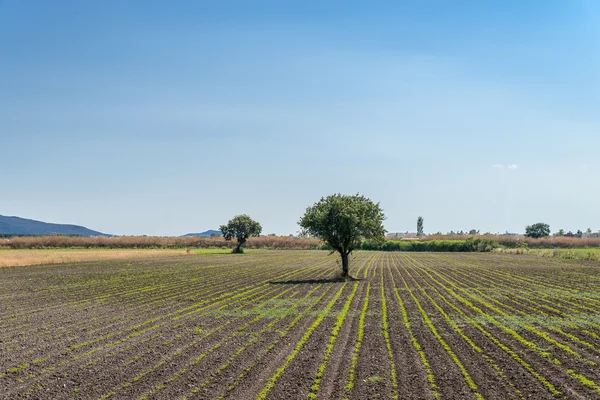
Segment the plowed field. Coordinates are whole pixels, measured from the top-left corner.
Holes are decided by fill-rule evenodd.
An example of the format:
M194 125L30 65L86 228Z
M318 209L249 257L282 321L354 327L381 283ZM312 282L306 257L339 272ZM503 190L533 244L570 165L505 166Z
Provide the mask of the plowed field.
M437 399L600 398L600 263L497 254L401 253L360 252L351 258L351 273L357 281L341 282L332 279L340 269L335 256L319 251L259 251L243 255L213 254L176 256L143 260L88 262L0 269L0 398L67 399L316 399Z

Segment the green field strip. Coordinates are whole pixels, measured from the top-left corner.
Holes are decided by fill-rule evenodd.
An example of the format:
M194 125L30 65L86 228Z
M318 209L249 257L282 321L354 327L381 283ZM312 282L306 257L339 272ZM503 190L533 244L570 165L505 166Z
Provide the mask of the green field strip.
M118 279L112 279L108 281L102 279L103 287L95 287L88 284L81 291L84 298L70 301L67 299L60 299L59 295L57 291L61 291L69 293L70 297L74 296L68 285L62 286L58 286L56 291L51 292L49 295L55 302L58 298L60 303L53 307L58 308L62 308L66 304L76 305L81 304L89 304L98 298L90 298L90 289L95 289L100 292L92 294L92 296L102 297L108 294L112 296L132 289L123 290L122 287L128 287ZM174 272L180 271L186 273L204 271L214 269L218 269L220 265L214 266L211 265L194 268L194 264L189 262L175 269L170 269L166 271L155 269L142 274L136 274L126 280L130 283L136 283L138 290L140 284L144 285L148 282L159 280L164 283L166 277L167 285ZM227 265L230 268L236 268L238 271L244 264L241 260L239 263ZM47 312L51 307L40 307L30 312ZM284 255L281 257L272 261L276 263L285 259ZM26 311L21 306L20 311ZM265 270L270 269L266 265Z
M22 277L15 267L9 274L0 274L0 288L14 292L5 298L10 302L0 314L0 398L80 398L103 395L102 382L114 382L104 390L116 391L115 398L173 398L189 391L188 398L243 398L272 384L263 398L291 394L301 374L308 398L325 397L330 388L329 377L340 361L336 355L347 345L343 377L334 395L349 399L376 389L360 386L356 370L361 371L372 315L376 313L377 352L387 397L392 398L392 375L404 376L402 357L411 357L410 365L427 378L432 397L439 398L443 392L438 386L447 375L429 365L433 356L454 359L439 339L443 340L478 388L478 394L498 393L518 397L594 398L600 394L600 265L563 260L498 254L353 252L350 272L359 282L316 284L301 290L293 281L319 281L339 272L338 257L322 252L284 252L258 251L247 255L185 258L97 262L23 269ZM461 367L452 361L452 376L469 386ZM305 355L306 349L319 343L317 354ZM342 293L328 311L324 311L342 287ZM424 343L431 344L436 353L425 353ZM425 382L419 384L423 396L429 395ZM268 281L286 281L287 285L273 285ZM397 342L394 331L400 329L401 342ZM396 362L393 375L388 363ZM404 382L397 381L396 394Z
M536 351L542 356L546 358L550 358L550 352L540 350L538 345L524 338L514 330L508 327L497 318L495 318L471 302L459 296L458 298L470 306L474 310L478 312L482 315L489 321L503 330L528 347ZM592 366L597 365L595 361L588 359L574 350L566 344L557 341L549 336L544 332L531 325L526 324L522 327L549 343L555 348L559 349ZM432 270L432 273L445 281L447 285L463 293L468 297L480 304L484 307L503 317L509 317L509 315L483 299L472 294L472 291L459 287L451 280L446 278L438 271Z
M156 330L170 322L170 320L162 324L154 324L159 320L158 318L154 318L136 326L126 328L124 333L131 332L125 337L77 355L52 366L45 367L41 371L42 374L46 374L66 365L70 362L79 360L80 358L87 357L101 350L119 345L126 341L137 337L142 334L146 334L151 331ZM232 296L226 296L215 303L211 303L200 309L197 309L195 314L220 304L227 303L222 307L227 307L231 305L232 300L236 299L236 303L248 300L252 296L256 296L255 291L261 288L266 290L270 287L267 283L259 287L253 285L247 286L247 290ZM284 279L298 274L309 273L313 270L318 268L324 264L322 263L315 266L310 266L297 270L292 270L285 274L278 277ZM167 318L172 317L172 315L164 315L159 319ZM142 329L143 333L133 332L137 329ZM274 288L271 292L279 290L279 288ZM31 375L28 379L32 378Z
M478 272L478 277L485 277L497 283L496 279L500 279L506 285L514 287L516 283L521 282L525 285L531 285L512 292L534 295L537 301L543 300L555 307L558 306L564 307L567 311L573 311L573 307L587 310L592 312L596 312L600 311L600 291L597 295L599 298L590 298L583 295L580 290L572 289L565 286L553 285L549 293L548 286L543 284L532 284L519 274L514 274L506 273L496 270L492 271L485 268L481 268L478 264L462 262L463 265L472 268L477 268ZM595 304L597 308L591 307L580 302L575 302L566 297L570 292L578 300L582 300L589 304ZM550 311L558 311L552 307L548 306L543 306ZM454 260L451 262L456 265L459 262ZM559 302L563 302L569 305L563 305ZM466 275L466 270L461 272Z
M521 319L510 316L506 316L503 322L520 321L531 321L582 346L595 352L600 352L600 350L593 344L586 341L575 334L566 332L554 325L559 324L567 326L580 331L580 325L570 321L571 316L563 311L552 308L551 311L559 315L561 318L554 317L537 307L535 301L515 293L503 296L508 301L531 311L534 315L501 302L487 295L478 289L470 288L469 290L476 292L482 297L499 305L523 317ZM461 274L464 281L469 281L473 282L467 274ZM597 339L591 331L584 332L580 332ZM599 328L600 325L586 321L588 325ZM458 274L456 273L452 276L455 280ZM522 322L517 322L518 325L526 325ZM530 304L524 304L523 302L532 303ZM482 275L478 273L478 277ZM551 307L543 307L545 309Z
M37 309L40 311L48 311L49 309L48 305L45 305L44 307ZM54 307L64 307L64 302L59 302L61 303ZM86 291L86 292L89 297L89 287ZM82 300L85 302L89 302L89 300ZM118 289L113 289L116 290ZM54 297L56 297L55 295ZM21 308L22 310L22 307Z
M146 329L147 326L156 322L161 318L157 318L148 319L142 323L134 326L130 326L120 331L112 332L93 341L79 344L74 347L76 348L85 347L99 341L102 341L119 334L128 334L127 338L132 337L130 336L136 334L131 332L137 329ZM231 293L226 288L222 293ZM168 318L169 314L163 314L162 317ZM203 310L213 305L214 304L210 304L202 309ZM226 300L224 300L219 303L222 303Z
M236 318L232 318L220 324L216 327L197 338L190 343L178 347L176 351L162 358L159 362L137 374L135 377L126 381L109 392L99 397L99 400L104 400L118 394L119 391L132 386L139 382L149 374L164 366L169 362L172 362L175 358L183 355L188 350L214 334L219 332L224 329L229 325L246 318L246 316L241 316ZM256 322L263 318L259 316L247 322L234 330L235 331L212 347L212 351L218 348L229 339L234 336L236 332L242 332ZM278 294L270 297L261 304L264 304L272 299L277 298L294 289L293 287L284 290ZM208 353L203 353L191 363L194 365L201 361Z
M402 315L403 324L407 331L412 345L421 362L421 364L426 374L427 379L432 396L435 399L440 399L441 395L438 384L436 382L435 376L427 357L427 356L416 336L412 327L405 304L399 293L399 290L392 273L390 277L393 286L396 299Z
M291 353L289 353L284 362L268 380L266 384L255 399L259 400L265 400L270 390L274 387L277 380L292 362L307 341L309 340L313 333L321 323L325 317L330 311L341 295L348 283L346 281L325 308L319 314L319 315L309 327L302 337L297 343Z
M247 376L249 372L253 369L257 362L258 362L273 350L278 342L297 324L304 315L298 315L288 326L283 332L281 337L274 342L257 356L257 360L253 363L246 367L242 373L236 377L234 382L230 385L228 387L226 391L221 393L217 398L221 399L227 395L227 393L231 392L241 380ZM372 265L373 261L376 257L375 255L370 255L361 265L355 273L358 275L361 271L362 267L368 263L367 268L368 268Z
M424 284L434 291L444 303L456 312L476 329L478 330L493 343L508 355L542 384L548 391L554 395L559 395L561 394L551 382L528 363L514 350L497 338L483 327L481 324L467 314L460 308L450 301L442 294L440 290L423 277L422 276ZM430 273L417 265L416 270L419 274L423 274L431 279ZM442 289L451 293L452 291L441 284ZM407 257L412 262L416 264L415 260Z
M331 331L327 345L321 362L316 373L311 386L311 390L307 396L310 399L316 399L320 388L320 383L331 356L332 355L337 338L348 313L352 302L360 285L358 283L354 283L352 290L337 318L336 323Z
M529 317L529 313L517 309L490 297L481 291L472 287L467 289L469 293L478 293L479 298L484 300L479 302L503 317L502 322L510 321L515 319L511 315L491 304L493 302L503 307L508 309L514 313ZM550 343L568 353L591 365L596 365L596 362L578 352L570 347L567 343L561 342L551 337L544 331L530 324L522 323L523 329L530 331ZM559 328L540 324L545 328L564 337L568 340L576 343L594 351L597 351L594 345L583 340L575 335L565 332ZM450 281L456 282L456 274L448 276L448 274L440 273L440 276L444 276ZM544 313L538 309L532 311L539 313ZM523 320L528 322L528 319Z
M557 302L567 302L578 306L577 308L584 308L593 311L588 307L579 305L571 301L565 300L562 295L555 295L552 300L549 295L530 290L526 293L530 296L536 296L535 300L521 294L527 291L521 290L511 291L510 296L506 295L503 296L510 302L517 303L517 299L529 303L528 307L543 317L535 318L528 316L528 319L533 319L536 323L570 338L591 349L592 345L584 341L580 338L573 338L569 333L556 331L556 328L552 325L561 325L570 327L589 337L595 339L599 339L598 335L584 328L589 327L600 329L600 323L594 321L592 317L599 314L587 314L581 313L571 307L563 305L558 305L567 310L559 310L554 307L538 303L542 301L553 304L555 307ZM547 310L557 314L560 318L548 315L544 310ZM511 283L505 282L505 286Z
M344 388L345 400L349 400L349 398L352 394L353 389L355 385L356 374L356 370L358 363L358 359L364 336L365 320L369 302L369 296L371 288L371 283L367 281L367 286L362 308L359 318L358 331L355 345L353 351L346 385Z
M428 299L429 301L443 317L448 325L462 338L465 343L487 361L498 376L505 380L508 385L514 390L516 395L521 398L524 397L522 393L509 379L502 369L493 358L486 354L484 352L471 338L466 335L463 331L447 312L434 300L405 267L403 267L403 271L411 280L413 285L420 291L421 295ZM402 274L398 266L395 262L394 266L398 275ZM440 297L442 295L436 291Z
M535 263L543 268L547 268L549 264L552 264L554 260L550 259L527 259L527 265L523 265L517 264L519 268L512 268L520 273L512 274L506 270L505 264L498 264L499 260L487 259L492 263L499 265L493 269L494 273L501 275L508 279L512 279L538 287L548 288L553 294L561 296L565 293L569 292L574 294L578 299L581 295L581 289L576 285L572 287L568 285L569 279L561 279L559 284L550 283L557 280L556 272L566 277L572 276L572 270L567 274L563 274L559 268L551 276L539 277L540 278L522 275L523 271L531 271L531 264ZM585 278L587 282L596 279L595 289L600 286L600 278L594 278L593 274L585 274ZM600 293L595 292L598 297L585 299L598 304L600 301ZM558 261L555 264L560 267L565 263ZM477 265L470 261L468 265ZM573 267L577 267L579 264L572 264ZM507 260L511 260L510 255Z
M364 262L362 262L358 268L353 273L356 277L360 276L360 273L363 272L363 278L366 278L368 273L374 262L378 259L379 255L380 254L368 254L368 258L366 253L357 253L360 255L364 255ZM358 257L357 260L358 262Z
M370 257L369 262L365 265L364 263L361 267L356 273L356 276L360 276L360 272L363 271L363 279L367 279L374 268L374 264L375 266L379 260L381 256L381 254L377 253ZM363 270L363 266L364 268L365 266L364 271Z
M81 296L77 295L73 283L66 280L52 290L44 289L48 296L43 296L35 287L33 291L35 294L34 300L40 302L37 304L33 303L33 305L39 307L32 309L27 309L22 306L18 309L23 313L28 313L47 310L47 307L40 308L38 304L43 304L46 299L48 302L55 301L62 306L68 303L74 303L77 301L72 298L85 296L85 299L79 301L89 302L90 297L96 295L103 295L109 293L117 293L125 288L135 287L129 282L126 284L124 279L113 279L100 285L95 285L93 280L87 279L86 284L79 290ZM150 274L135 274L135 281L139 281ZM31 293L23 293L27 298L31 298ZM86 279L86 276L82 276L81 279ZM128 278L130 282L133 278ZM73 275L79 278L79 275Z
M94 289L95 287L91 285L86 285L87 287L81 291L85 298L68 302L62 301L54 291L50 294L51 298L56 302L58 297L58 304L51 306L40 307L30 312L42 312L46 313L50 310L57 308L62 308L67 304L71 304L72 306L81 305L92 303L100 297L106 296L107 292L112 296L121 293L133 290L140 290L139 285L147 285L146 283L160 278L162 283L155 287L167 286L173 283L177 283L181 280L173 277L173 269L167 272L161 271L154 271L143 274L138 274L133 278L129 278L130 283L137 283L137 286L128 289L123 291L123 283L117 280L112 280L108 282L101 288L96 288L99 292L94 294L96 297L90 298L90 289ZM186 273L204 271L218 268L218 266L205 266L191 270L192 266L188 266L176 269ZM237 269L244 264L241 262L238 264L230 265L229 268L238 267ZM61 291L68 291L71 289L68 287L60 287ZM265 271L270 270L266 266ZM165 283L165 277L167 278Z
M422 320L436 339L446 352L460 371L466 384L472 392L475 398L479 400L483 400L483 396L479 393L479 389L473 379L460 359L450 346L444 339L427 313L414 293L411 286L409 286L403 275L398 271L400 277L403 283L405 289L412 299L420 313Z
M398 384L396 368L393 351L391 345L388 321L388 313L385 292L384 272L382 270L380 280L381 304L381 328L385 343L390 371L390 381L392 386L391 393L391 399L399 399L398 388ZM386 261L385 268L389 270L389 257L386 257Z
M275 325L284 319L288 315L290 315L289 310L294 309L301 305L306 298L313 295L314 292L322 288L322 284L311 290L302 298L298 301L290 308L287 313L275 318L257 333L235 350L233 354L224 363L220 364L215 373L206 378L193 388L186 397L192 397L197 394L200 390L211 382L235 361L250 345L259 341L261 334L271 331ZM305 311L298 313L298 315L292 322L297 321L309 310L316 306L324 297L328 290L325 290L323 294L306 307ZM220 344L219 343L198 357L204 357L209 353L217 349ZM281 335L278 341L285 335ZM289 332L291 328L286 328Z
M280 336L267 347L258 353L254 361L244 368L243 372L236 376L233 382L227 387L226 391L221 393L220 395L215 398L222 399L235 388L242 380L248 376L248 375L262 359L272 352L272 351L281 340L286 337L291 330L296 326L301 319L309 316L308 312L321 302L333 286L328 286L315 302L302 313L297 315L280 333ZM182 400L187 398L182 396Z
M503 325L502 323L486 313L481 309L465 298L458 294L455 290L465 290L461 288L457 288L451 282L447 282L447 286L443 284L431 275L437 272L430 268L431 273L422 269L419 269L439 286L449 293L455 298L467 306L481 315L491 323L507 333L513 338L531 350L542 358L550 361L556 366L563 364L560 360L553 356L547 351L542 349L536 344L525 339L515 331ZM556 395L561 393L548 381L542 381L541 375L519 357L515 351L513 351L484 329L472 318L462 311L464 317L474 326L482 332L487 332L490 339L508 353L547 387L550 392ZM582 374L575 372L574 373L593 382ZM550 343L552 343L552 338L546 338ZM573 375L566 374L572 379ZM565 373L567 371L560 370Z
M209 301L212 295L213 296L213 298L215 293L219 293L221 294L231 292L232 287L228 288L224 288L222 287L222 283L223 279L222 278L218 278L214 286L221 290L219 291L206 293L203 289L204 295ZM195 303L197 304L201 303L205 305L206 301L202 301ZM195 290L198 291L199 288L193 288L188 290L193 291ZM269 276L268 272L265 272L264 276ZM162 297L158 299L160 301L165 297ZM241 284L237 286L239 287L244 283L240 283ZM245 275L240 275L241 278ZM187 292L183 294L187 294ZM161 312L163 312L162 309ZM202 288L205 289L207 288Z
M75 361L83 357L87 357L103 349L118 345L129 339L139 336L135 332L129 334L125 339L121 339L103 346L85 352L75 356L70 359L64 360L57 364L43 368L41 371L42 374L48 373L66 365L71 361ZM137 326L129 327L124 331L129 332L133 330L142 328L147 325L154 323L156 319L151 319ZM294 270L280 276L285 277L294 276L289 274L302 273L303 270ZM144 328L146 333L150 330L158 329L156 328L160 327L155 325L150 328ZM222 304L231 299L231 295L218 302ZM310 270L319 266L319 265L315 266L305 267ZM214 303L202 308L205 309L214 306ZM232 297L238 297L247 293L245 292ZM28 376L27 380L31 378L36 376ZM266 284L264 287L267 288Z
M91 356L100 351L114 347L122 344L146 334L152 331L158 330L162 325L152 325L150 324L155 321L151 321L143 324L144 325L151 325L140 332L136 332L130 333L127 337L108 343L101 347L98 347L80 354L76 355L57 364L45 367L39 372L42 374L46 374L54 371L57 369L65 366L72 362L77 361L80 359ZM107 354L102 354L99 359L106 360ZM143 339L134 343L130 346L125 346L128 348L143 341ZM115 352L109 354L113 357L120 352ZM241 302L249 298L243 298L239 300ZM266 294L261 297L265 297L271 293ZM241 309L246 305L242 304ZM31 376L27 379L35 377L36 376ZM89 361L86 365L91 365ZM135 329L140 328L137 325ZM274 289L271 292L278 290ZM255 293L251 296L257 295ZM229 306L228 304L223 307ZM230 321L234 322L234 320L230 320ZM227 324L230 324L229 320Z
M48 325L48 324L43 327L49 330L47 331L51 331L53 327L52 325ZM167 286L165 290L172 290L177 285L173 285L171 286ZM51 309L52 308L48 308L47 311L50 311ZM61 305L59 305L56 307L61 307ZM84 322L79 322L80 324ZM127 304L126 302L125 304Z
M453 271L452 274L445 273L443 275L455 281L459 281L458 277L460 277L460 281L472 283L468 290L476 292L481 296L498 305L503 308L515 313L524 313L519 309L502 302L493 296L487 294L477 288L477 284L483 281L492 287L508 287L512 282L499 281L487 278L483 272L478 271L478 275L479 281L474 281L471 275L461 271ZM501 296L510 302L524 308L528 308L538 313L550 316L550 315L538 308L534 301L523 296L516 291L510 290L510 294L501 294ZM566 315L563 311L543 305L540 307L559 315ZM523 304L523 301L534 304ZM485 291L489 292L488 287Z
M52 335L52 341L64 335L74 333L72 328L79 327L85 329L88 334L92 332L94 326L106 327L106 321L111 320L119 320L130 316L134 316L136 312L141 313L147 310L152 310L157 311L156 304L164 302L181 297L189 296L188 295L198 291L199 287L189 287L186 291L174 290L179 288L174 285L164 291L165 293L174 292L171 296L166 296L161 292L154 300L139 304L132 308L127 302L121 306L128 311L128 314L115 316L111 318L101 317L96 318L90 324L90 320L86 321L79 321L72 324L63 324L59 327L65 332L56 334L52 325L46 325L42 327L47 331L36 334L36 339L43 340L44 336ZM213 287L222 288L222 280L226 275L221 276L223 277L218 276L215 280ZM176 307L176 302L174 306L171 302L170 307ZM206 291L206 285L202 288Z

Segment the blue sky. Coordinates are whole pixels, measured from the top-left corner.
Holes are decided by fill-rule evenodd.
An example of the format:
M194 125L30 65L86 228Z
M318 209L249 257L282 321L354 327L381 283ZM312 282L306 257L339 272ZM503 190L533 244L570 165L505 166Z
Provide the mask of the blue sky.
M424 216L426 232L475 229L496 232L523 232L525 225L540 221L550 223L552 230L600 229L600 157L600 50L600 3L593 1L347 1L52 1L0 0L0 213L54 222L81 224L100 231L118 234L176 235L216 228L236 214L247 213L261 222L265 233L291 234L299 230L296 224L306 207L330 193L361 193L380 202L387 216L386 228L391 231L415 231L417 216Z

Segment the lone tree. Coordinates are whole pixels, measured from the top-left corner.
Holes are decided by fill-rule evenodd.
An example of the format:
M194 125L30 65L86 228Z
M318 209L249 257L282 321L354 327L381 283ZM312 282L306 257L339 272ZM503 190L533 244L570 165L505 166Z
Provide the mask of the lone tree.
M304 215L300 220L299 224L305 234L309 234L322 240L335 251L340 252L342 263L342 278L348 277L349 263L349 256L353 250L358 249L364 239L370 239L380 242L384 241L385 230L383 226L384 215L378 203L375 203L369 199L359 194L351 195L333 194L308 207Z
M259 236L262 230L261 224L253 220L247 215L244 214L233 217L226 225L221 225L220 229L225 239L228 241L236 237L238 244L231 252L240 254L243 253L243 246L250 236Z
M537 223L526 227L526 231L525 236L529 237L536 238L546 237L550 235L550 228L548 224L542 223Z
M419 236L419 237L424 235L423 228L423 219L420 215L417 220L417 236Z

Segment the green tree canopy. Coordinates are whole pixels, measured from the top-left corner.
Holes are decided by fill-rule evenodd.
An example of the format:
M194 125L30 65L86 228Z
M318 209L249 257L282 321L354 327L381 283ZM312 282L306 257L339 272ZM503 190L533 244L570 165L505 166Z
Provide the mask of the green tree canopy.
M550 235L550 227L548 224L542 223L536 223L534 224L526 227L526 231L525 236L529 237L536 238L546 237Z
M417 236L419 236L419 237L424 235L423 224L424 221L422 217L420 215L417 220Z
M351 195L333 194L319 201L307 209L299 224L304 233L319 238L335 251L340 253L342 261L342 277L348 277L348 257L352 251L360 247L363 239L370 239L380 242L384 241L385 230L383 226L384 215L378 203L375 203L369 199L359 194Z
M232 252L235 253L243 253L243 246L250 236L259 236L262 230L261 224L253 220L247 215L244 214L233 217L226 225L221 225L220 229L225 239L229 241L236 237L238 243Z

